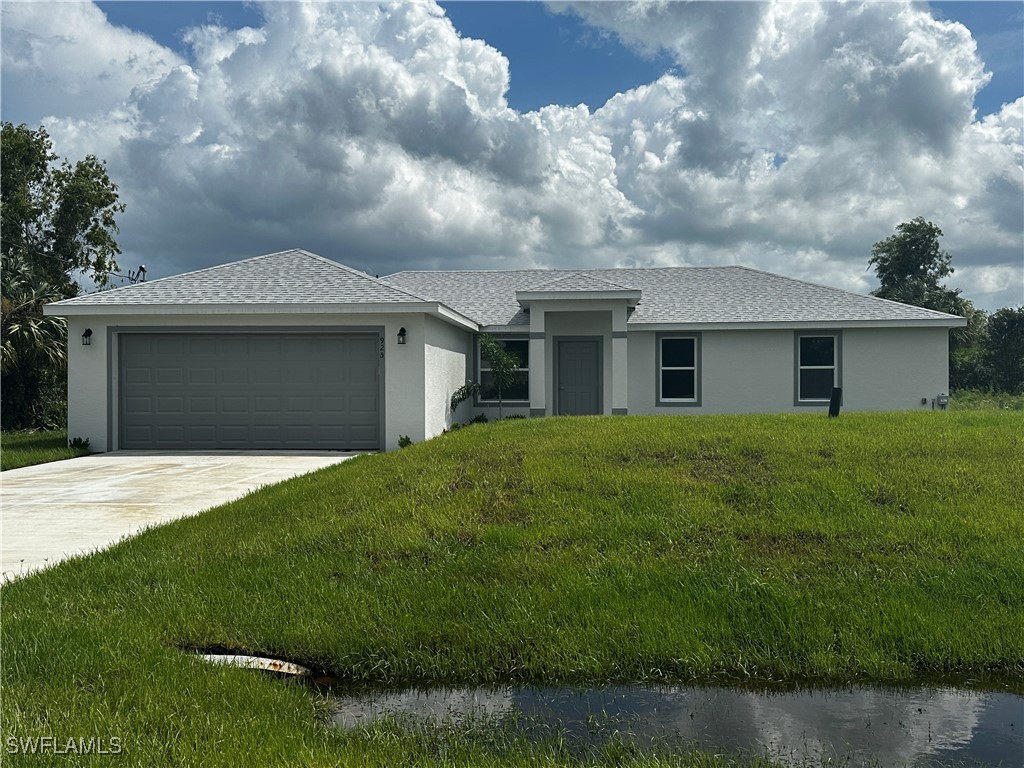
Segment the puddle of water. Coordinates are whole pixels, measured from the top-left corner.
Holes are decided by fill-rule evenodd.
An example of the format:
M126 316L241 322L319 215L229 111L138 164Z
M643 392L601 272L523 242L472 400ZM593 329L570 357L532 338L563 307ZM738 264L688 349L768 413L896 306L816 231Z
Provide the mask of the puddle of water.
M665 749L697 748L718 753L765 754L784 765L802 765L830 760L885 766L984 765L1024 766L1024 696L934 688L896 689L862 688L788 692L765 692L723 687L613 686L595 689L508 686L492 688L452 688L331 694L336 726L352 730L389 716L411 724L463 724L486 721L537 742L556 735L578 755L593 754L612 739Z

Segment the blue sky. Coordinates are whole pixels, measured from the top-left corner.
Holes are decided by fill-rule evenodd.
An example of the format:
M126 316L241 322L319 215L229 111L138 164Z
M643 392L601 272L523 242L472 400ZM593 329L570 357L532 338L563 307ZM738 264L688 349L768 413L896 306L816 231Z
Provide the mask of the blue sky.
M2 4L0 110L5 120L45 125L62 157L103 157L127 207L119 222L125 264L145 263L152 278L285 248L302 247L376 274L421 268L597 267L741 264L860 292L875 287L867 262L872 244L892 234L897 224L920 215L940 226L956 272L949 282L986 310L1024 302L1024 3L789 2L633 3L422 2L383 6L362 2L36 2Z
M979 53L993 76L989 85L981 91L975 101L980 114L990 114L995 111L1004 103L1010 102L1024 94L1024 2L981 2L973 1L931 3L940 17L960 22L970 29L978 45Z

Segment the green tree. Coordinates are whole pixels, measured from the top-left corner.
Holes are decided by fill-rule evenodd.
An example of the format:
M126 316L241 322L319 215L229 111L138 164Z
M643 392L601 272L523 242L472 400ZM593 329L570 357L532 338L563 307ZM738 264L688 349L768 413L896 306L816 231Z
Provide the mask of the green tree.
M43 315L42 305L61 299L59 292L47 284L39 282L20 258L3 254L0 272L0 288L2 295L0 302L0 322L2 326L2 347L0 351L0 372L6 373L21 365L34 362L53 367L63 367L66 363L66 322L63 318Z
M900 224L896 227L896 234L874 244L868 266L874 267L881 286L872 293L876 296L918 306L931 308L930 303L949 304L949 294L958 295L958 291L952 291L940 285L940 281L952 274L951 256L940 248L939 239L944 234L937 226L921 217Z
M968 319L967 327L951 328L949 349L950 383L952 389L987 386L989 379L984 360L984 344L986 336L986 314L961 295L960 290L943 286L941 281L953 274L951 255L941 249L939 240L943 235L939 227L921 217L897 225L895 234L874 244L868 264L875 269L880 285L872 294L878 297L960 316Z
M0 257L0 324L2 328L2 345L0 349L0 375L2 379L2 405L0 409L0 427L7 429L62 426L66 419L66 410L63 404L66 367L66 322L63 318L43 315L42 305L62 298L57 290L37 279L21 258L3 253Z
M78 278L84 277L103 287L119 268L116 261L118 253L116 215L125 209L102 161L91 155L73 165L66 160L59 164L45 127L34 130L4 121L0 138L0 254L3 272L2 377L0 410L4 429L41 426L44 401L52 401L64 388L66 352L66 326L58 319L43 316L43 304L79 294Z
M969 300L958 296L955 309L942 310L965 317L968 322L966 327L951 329L949 340L949 372L951 389L987 389L991 387L992 373L985 354L988 332L988 317L984 310L977 309Z
M992 384L995 389L1012 394L1024 394L1024 307L1001 309L993 313L989 319L985 357L992 375Z
M103 162L91 154L73 165L67 160L54 167L57 157L44 127L34 131L24 126L3 122L0 149L0 248L3 254L21 257L37 278L58 289L64 297L78 295L77 277L82 274L103 287L119 268L115 257L121 253L115 238L117 232L116 215L126 208L118 199L117 186L110 180Z
M513 386L517 381L521 362L516 354L508 350L500 341L490 334L482 334L479 341L482 360L487 361L491 374L493 385L497 394L499 413L499 419L502 419L502 401L503 391Z

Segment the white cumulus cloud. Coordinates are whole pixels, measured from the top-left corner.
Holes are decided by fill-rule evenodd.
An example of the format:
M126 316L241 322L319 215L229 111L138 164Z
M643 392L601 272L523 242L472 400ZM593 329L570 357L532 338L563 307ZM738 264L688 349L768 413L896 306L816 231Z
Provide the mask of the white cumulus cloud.
M405 268L571 266L740 263L866 292L873 285L865 267L871 244L891 234L896 224L921 214L942 227L957 270L954 282L984 307L1020 303L1024 271L1024 99L980 120L973 99L990 78L967 28L936 19L922 5L870 3L577 3L556 8L640 49L669 51L680 69L613 98L597 110L551 106L525 114L510 108L505 97L514 74L506 57L485 42L461 36L434 2L388 4L308 2L262 4L262 23L239 31L208 24L184 32L188 55L178 55L140 34L114 27L92 3L4 3L2 21L4 114L46 124L60 153L75 158L91 152L105 158L129 208L121 219L125 263L145 262L153 277L286 247L305 247L379 274Z

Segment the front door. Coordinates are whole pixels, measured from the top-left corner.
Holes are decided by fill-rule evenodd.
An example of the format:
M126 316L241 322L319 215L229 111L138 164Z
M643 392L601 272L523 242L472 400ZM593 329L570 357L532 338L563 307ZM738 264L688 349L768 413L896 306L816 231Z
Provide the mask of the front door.
M557 341L557 349L556 386L557 390L556 407L556 415L586 415L602 413L601 402L600 339L562 339Z

